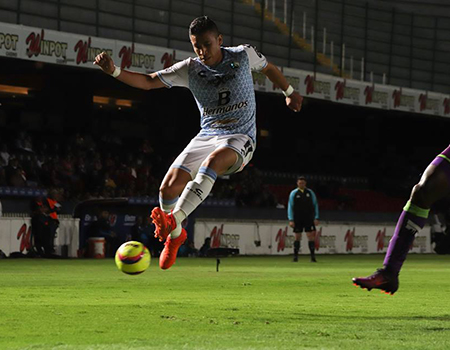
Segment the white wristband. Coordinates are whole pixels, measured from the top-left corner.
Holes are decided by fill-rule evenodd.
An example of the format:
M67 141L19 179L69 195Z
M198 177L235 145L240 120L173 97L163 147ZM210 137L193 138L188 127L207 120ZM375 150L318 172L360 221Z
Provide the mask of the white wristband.
M115 69L111 75L112 77L116 78L120 75L121 71L120 67L115 66Z
M283 94L287 97L289 97L294 91L294 89L290 84L288 88L286 89L288 90L283 91Z

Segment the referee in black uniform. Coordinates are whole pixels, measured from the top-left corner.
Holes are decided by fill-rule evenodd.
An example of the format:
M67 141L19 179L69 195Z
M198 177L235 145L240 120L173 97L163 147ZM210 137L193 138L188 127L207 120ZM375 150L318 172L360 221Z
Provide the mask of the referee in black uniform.
M288 212L289 226L293 228L295 234L294 251L294 262L298 262L298 254L300 250L300 245L301 233L305 230L308 240L308 244L311 257L311 262L316 262L314 250L315 250L315 238L316 226L319 225L319 212L317 199L315 193L310 189L306 187L307 182L304 176L299 176L297 180L297 188L290 193L288 205Z

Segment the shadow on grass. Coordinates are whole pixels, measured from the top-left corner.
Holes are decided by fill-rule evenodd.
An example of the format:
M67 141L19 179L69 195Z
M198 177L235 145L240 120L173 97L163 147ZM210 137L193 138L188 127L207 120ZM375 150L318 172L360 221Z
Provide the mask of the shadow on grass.
M355 318L363 320L382 320L415 321L419 320L436 321L450 321L450 315L446 315L426 316L422 315L412 316L393 316L381 315L377 316L373 315L338 315L334 314L330 315L323 315L303 313L295 313L299 317L290 317L293 319L305 320L305 318L314 319L325 319L344 320L348 320L353 323ZM426 328L432 330L450 330L450 328L441 328L440 329L434 328Z

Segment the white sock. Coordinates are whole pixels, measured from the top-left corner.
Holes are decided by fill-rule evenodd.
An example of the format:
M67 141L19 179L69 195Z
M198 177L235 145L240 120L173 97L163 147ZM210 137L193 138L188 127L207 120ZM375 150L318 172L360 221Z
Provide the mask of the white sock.
M207 198L215 182L217 175L214 170L207 167L200 167L199 171L194 180L189 182L186 186L176 204L173 214L177 223L177 227L188 216Z
M174 198L176 199L170 200L164 200L160 195L159 200L160 204L160 208L166 213L170 213L175 207L179 198L179 197ZM181 235L182 228L181 224L177 224L176 228L170 233L171 238L174 239Z
M161 197L161 194L159 197L160 208L166 213L169 213L175 208L176 204L179 199L179 197L174 198L176 199L170 200L166 200Z

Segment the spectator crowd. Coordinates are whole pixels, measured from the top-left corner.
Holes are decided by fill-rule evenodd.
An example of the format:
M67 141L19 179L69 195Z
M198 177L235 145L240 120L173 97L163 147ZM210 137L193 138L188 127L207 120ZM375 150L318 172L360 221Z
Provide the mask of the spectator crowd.
M142 196L153 195L157 194L158 183L153 172L154 152L149 140L143 140L135 149L131 149L118 138L104 138L98 141L89 135L76 134L68 140L46 140L42 142L35 142L30 135L25 132L20 132L14 143L0 143L0 186L47 188L57 188L63 191L64 199L81 200L96 198Z
M56 189L62 201L70 200L76 202L91 199L130 197L157 197L160 184L175 155L166 150L160 151L155 150L151 139L139 138L128 139L106 134L100 137L78 133L58 138L54 134L49 136L39 133L33 136L29 132L21 131L16 135L0 135L0 187ZM296 184L292 177L270 178L253 164L249 164L244 171L231 176L218 179L210 196L214 199L234 200L238 207L270 207L284 208L287 202L288 194ZM382 197L374 191L348 191L346 184L337 179L325 180L310 181L325 210L362 210L373 211L380 201L386 202L386 198ZM397 202L393 201L393 206L397 206Z
M0 186L57 189L62 200L82 201L89 199L120 197L134 197L157 196L159 185L172 159L163 160L156 154L149 138L132 142L117 137L107 136L96 139L91 135L76 133L72 137L59 139L34 137L22 130L11 142L0 142ZM217 199L235 199L238 206L274 207L278 204L274 195L269 191L264 183L262 173L250 164L244 172L232 176L228 179L219 179L211 196Z

